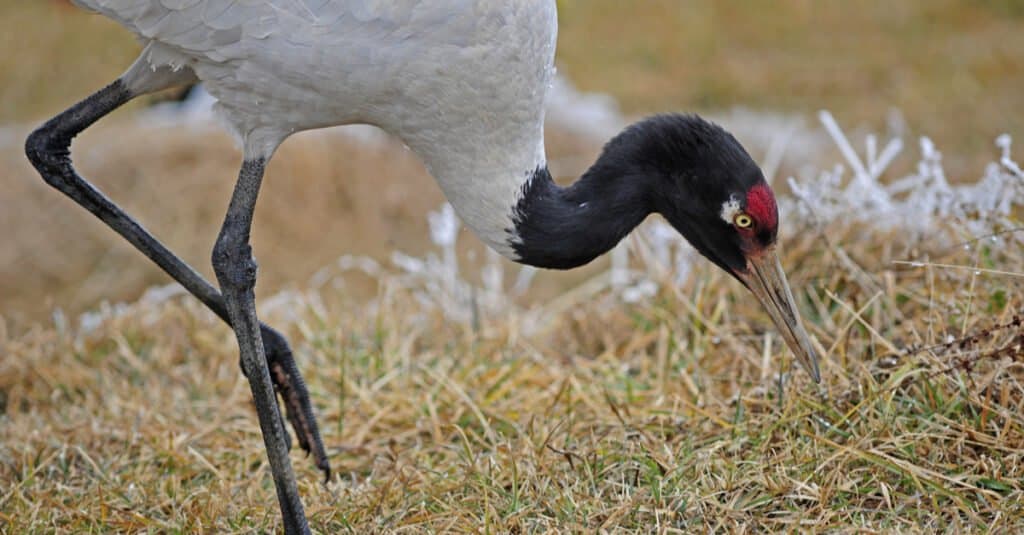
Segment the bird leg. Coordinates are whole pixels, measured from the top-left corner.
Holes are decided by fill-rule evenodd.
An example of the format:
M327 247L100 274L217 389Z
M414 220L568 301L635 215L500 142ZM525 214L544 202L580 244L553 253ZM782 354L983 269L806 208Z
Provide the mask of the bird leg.
M74 137L99 119L140 94L132 91L119 79L46 123L30 135L26 143L26 154L46 182L95 215L154 262L223 320L230 324L227 308L220 292L191 267L172 252L143 227L74 170L68 149ZM259 324L274 387L285 402L287 416L303 449L314 456L316 466L324 472L326 479L330 479L330 468L306 387L285 337L265 324Z
M223 294L231 324L237 337L243 367L250 384L283 516L286 533L308 533L308 527L289 458L287 445L269 370L266 364L260 324L256 314L254 289L257 275L257 266L252 256L249 240L254 209L265 168L265 162L262 158L248 159L242 165L224 222L213 251L212 260L215 272Z

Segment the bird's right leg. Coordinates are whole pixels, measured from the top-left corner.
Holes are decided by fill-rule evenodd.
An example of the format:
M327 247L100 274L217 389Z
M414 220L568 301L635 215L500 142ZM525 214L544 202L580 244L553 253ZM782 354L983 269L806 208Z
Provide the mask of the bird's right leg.
M261 325L256 315L254 290L256 282L257 267L252 255L250 236L255 205L264 173L267 153L251 158L252 150L247 145L244 160L222 227L212 254L212 263L225 300L239 347L243 367L249 381L256 408L270 466L277 492L286 534L306 534L310 532L288 454L287 439L280 416L262 342Z
M227 308L220 292L191 267L168 249L143 227L75 171L71 163L69 148L73 138L96 121L137 96L162 89L195 81L194 75L186 69L176 72L165 69L154 70L141 59L118 80L52 119L31 134L26 143L26 154L46 182L63 193L95 215L154 262L223 320L230 324ZM314 456L315 463L330 479L330 467L311 406L308 392L285 337L275 330L261 323L260 330L274 387L285 403L287 416L303 449Z

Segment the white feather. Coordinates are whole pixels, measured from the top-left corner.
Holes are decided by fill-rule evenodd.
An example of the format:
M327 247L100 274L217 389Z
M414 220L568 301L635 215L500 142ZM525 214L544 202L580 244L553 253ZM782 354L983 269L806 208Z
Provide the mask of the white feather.
M296 131L353 123L371 123L397 136L420 156L463 221L495 250L512 258L512 210L533 170L545 164L543 141L544 102L553 74L557 20L554 0L74 0L79 5L116 20L140 37L147 45L140 62L154 72L193 72L217 101L217 109L242 139L247 157L270 157L284 139ZM135 77L146 77L139 68L127 73Z
M740 201L734 196L730 196L730 198L725 202L723 204L720 211L720 216L722 220L729 224L733 224L735 217L741 210Z

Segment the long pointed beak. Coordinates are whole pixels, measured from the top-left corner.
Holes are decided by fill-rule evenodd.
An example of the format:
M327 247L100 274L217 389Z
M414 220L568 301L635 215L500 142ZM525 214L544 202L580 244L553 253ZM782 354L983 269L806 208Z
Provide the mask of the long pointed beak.
M767 311L788 345L795 355L798 361L816 383L821 382L817 355L811 344L809 336L804 328L784 271L773 246L755 255L748 258L748 268L746 272L736 272L736 276L755 294Z

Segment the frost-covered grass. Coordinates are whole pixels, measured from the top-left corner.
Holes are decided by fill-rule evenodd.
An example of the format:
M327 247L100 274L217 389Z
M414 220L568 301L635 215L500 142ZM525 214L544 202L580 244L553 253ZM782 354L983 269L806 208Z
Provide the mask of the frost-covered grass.
M1022 456L1024 452L1024 339L1019 196L983 213L963 207L987 198L981 185L950 186L955 203L940 195L922 201L941 175L937 154L925 145L917 175L884 177L883 148L859 150L859 140L843 135L866 174L832 184L827 199L804 178L792 179L799 197L785 201L783 259L809 330L821 351L823 384L818 388L789 366L790 357L755 301L734 281L703 261L696 261L654 222L615 253L613 263L552 300L524 301L514 296L538 281L484 257L472 271L452 260L462 255L454 219L444 208L430 219L434 247L379 262L350 255L318 272L307 291L283 292L261 302L261 315L290 334L312 393L337 479L326 487L303 455L293 455L312 525L323 532L756 531L865 531L1012 532L1024 529ZM230 331L190 298L171 287L150 292L142 300L0 337L0 525L5 531L264 531L278 525L273 488ZM1012 191L1023 181L1008 151L979 181ZM374 290L367 301L351 295L349 285L369 282ZM903 230L906 217L918 217L913 233ZM871 212L887 202L893 218Z

